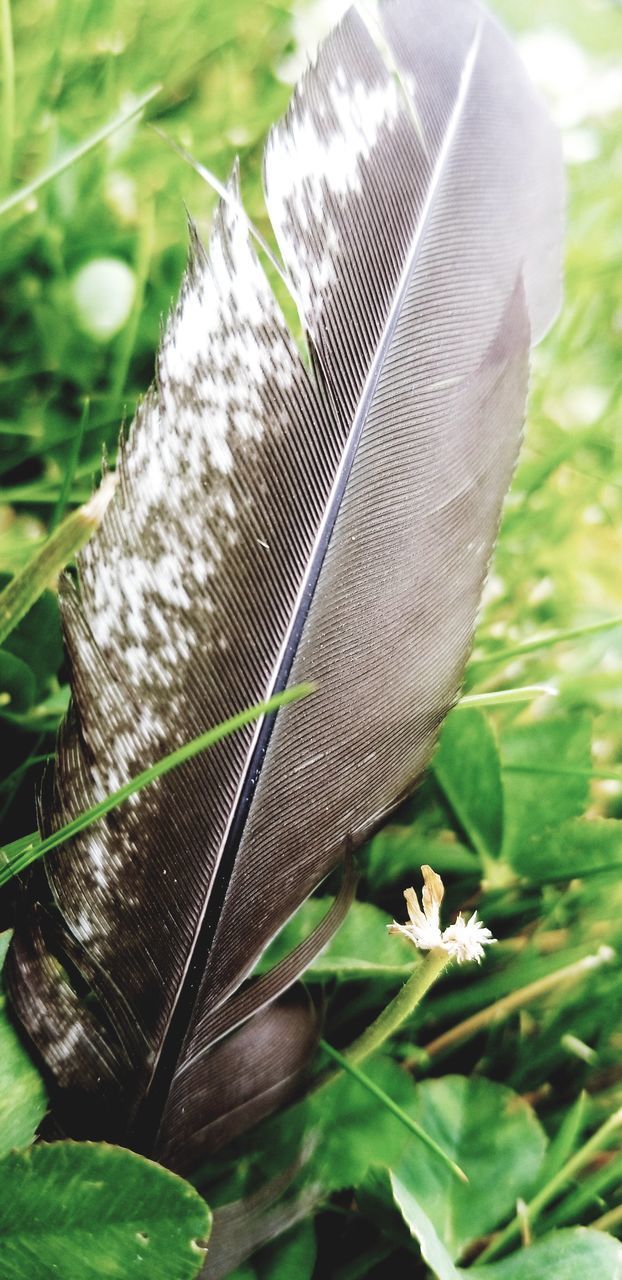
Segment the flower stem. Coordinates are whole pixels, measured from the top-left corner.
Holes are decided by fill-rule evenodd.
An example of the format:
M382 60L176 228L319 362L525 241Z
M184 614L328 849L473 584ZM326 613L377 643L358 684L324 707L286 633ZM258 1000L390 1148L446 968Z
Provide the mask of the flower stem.
M470 664L470 668L499 663L508 661L513 658L529 654L535 651L589 635L600 633L622 625L622 616L615 617L563 631L551 632L547 635L535 636L511 648L472 658Z
M412 1013L427 992L440 976L450 962L449 954L439 948L429 952L394 998L370 1025L343 1053L344 1063L356 1066L382 1047ZM342 1075L343 1066L339 1066L320 1075L313 1088L313 1092L327 1087Z
M413 1012L424 996L441 975L450 961L448 953L440 949L436 949L429 952L391 1002L386 1006L375 1020L349 1047L344 1055L350 1063L358 1064L375 1052L393 1035Z

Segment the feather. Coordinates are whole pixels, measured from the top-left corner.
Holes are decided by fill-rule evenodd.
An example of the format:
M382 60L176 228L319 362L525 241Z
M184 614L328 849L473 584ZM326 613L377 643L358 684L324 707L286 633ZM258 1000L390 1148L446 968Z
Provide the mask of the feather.
M292 683L314 681L317 694L253 726L159 780L52 856L26 886L8 973L14 1007L55 1078L63 1123L73 1130L128 1142L181 1169L256 1119L297 1087L316 1034L317 1014L291 984L326 931L267 981L243 986L261 952L304 899L410 792L430 759L442 720L458 696L483 585L523 427L530 340L543 334L558 308L562 189L559 141L503 32L475 0L385 0L381 51L353 9L326 41L268 142L265 159L266 204L306 332L310 364L301 357L253 250L234 172L217 211L207 251L192 228L189 266L158 353L156 382L141 404L121 455L116 493L98 533L79 558L79 589L65 582L62 605L74 696L40 818L48 833L208 726Z

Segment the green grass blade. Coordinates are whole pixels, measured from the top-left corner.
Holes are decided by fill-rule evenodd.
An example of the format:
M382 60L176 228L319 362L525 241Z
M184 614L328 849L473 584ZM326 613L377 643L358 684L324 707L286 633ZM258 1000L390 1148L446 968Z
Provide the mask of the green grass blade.
M35 484L16 486L0 490L0 505L13 506L23 504L48 505L54 507L58 504L58 489L45 488ZM77 491L73 491L69 497L69 502L73 505L83 504L88 501L90 494L84 487Z
M314 685L302 684L285 691L230 718L159 760L156 764L143 771L115 792L43 840L24 838L0 849L0 887L22 871L33 862L88 827L153 781L252 722L312 693Z
M598 1168L565 1197L547 1219L547 1223L557 1227L578 1221L585 1212L598 1207L604 1193L622 1182L622 1154L619 1154L602 1167Z
M562 776L593 779L598 780L622 780L622 767L612 766L604 769L584 768L567 766L539 765L535 763L531 764L505 763L501 762L501 768L503 772L530 774L540 774L544 776Z
M155 233L155 213L153 204L149 204L143 213L142 217L135 268L135 295L130 315L121 337L112 384L110 398L111 406L121 403L136 342L140 321L144 306L145 291L156 240Z
M52 513L49 525L50 534L59 525L65 513L74 481L83 440L90 412L90 401L86 397L78 427L72 438L66 469L56 505Z
M33 750L21 764L4 778L0 786L0 823L2 823L12 804L17 791L23 783L25 777L29 770L39 764L44 763L53 758L51 754L37 754L43 738L41 733L36 740Z
M29 562L8 584L0 594L0 646L21 620L53 579L87 541L100 524L114 489L114 479L111 475L102 484L89 503L75 511L55 530Z
M423 1129L383 1090L358 1067L323 1039L319 1043L324 1052L341 1068L350 1074L407 1128L413 1134L436 1155L459 1181L465 1184L469 1180L464 1172L430 1136L427 1132Z
M478 707L485 708L517 703L525 703L542 696L556 697L558 690L551 686L542 684L538 684L510 689L464 695L457 704L455 709L457 710L469 707Z
M470 663L470 668L499 663L503 663L514 658L524 656L536 651L551 647L558 644L607 631L622 625L622 615L612 618L570 629L553 632L540 636L536 636L513 647L483 656L473 658Z
M545 1209L588 1163L594 1155L605 1149L612 1135L622 1127L622 1109L617 1109L590 1138L536 1194L525 1207L522 1215L517 1214L507 1226L492 1242L478 1258L478 1265L484 1264L504 1253L507 1245L520 1236L522 1227L525 1221L532 1225L540 1213Z
M2 146L0 150L0 190L4 190L10 183L12 170L15 129L15 68L11 10L11 0L0 0L0 31L1 51L0 72L2 79L1 118Z
M5 216L34 195L43 187L59 176L94 149L122 128L146 107L160 91L160 86L156 85L144 94L130 107L119 113L105 125L66 153L58 160L46 168L35 178L0 202L0 218Z

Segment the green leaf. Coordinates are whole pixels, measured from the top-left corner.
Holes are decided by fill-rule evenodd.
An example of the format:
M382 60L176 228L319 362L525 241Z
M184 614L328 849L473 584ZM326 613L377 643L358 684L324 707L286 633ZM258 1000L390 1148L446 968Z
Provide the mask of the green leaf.
M526 839L548 827L582 814L586 807L589 795L589 777L564 775L549 778L541 775L505 770L505 765L563 765L589 769L591 764L591 721L588 715L575 713L571 716L557 716L523 726L514 726L501 736L501 753L503 764L504 811L505 816L503 854L515 867Z
M455 710L445 722L438 749L433 761L434 773L458 821L475 849L483 859L496 859L500 854L503 832L503 793L498 750L491 726L486 716L475 708Z
M466 1274L474 1280L615 1280L622 1275L622 1243L602 1232L579 1227L555 1232L530 1246L515 1253L500 1262L470 1269Z
M0 1158L14 1148L27 1146L33 1142L38 1126L46 1112L47 1106L46 1094L41 1077L31 1061L7 1015L5 998L0 996Z
M0 1157L4 1156L13 1148L26 1146L33 1142L37 1128L47 1109L46 1095L42 1080L24 1047L8 1015L4 996L0 991ZM0 967L3 965L11 934L8 932L0 935Z
M408 1145L419 1151L421 1145L417 1138L409 1135L402 1122L382 1106L357 1080L344 1073L327 1088L311 1094L297 1105L274 1117L262 1127L259 1146L255 1158L262 1181L273 1174L277 1174L300 1154L301 1146L311 1143L311 1153L300 1175L300 1181L327 1193L359 1185L372 1164L391 1164L397 1161ZM412 1115L416 1087L410 1077L388 1058L378 1056L365 1062L365 1074L392 1098L399 1107Z
M29 666L19 657L5 649L0 649L0 706L5 706L10 710L21 711L25 710L31 706L35 698L35 677Z
M546 1135L529 1105L509 1088L485 1079L448 1076L442 1079L428 1080L417 1086L415 1106L409 1109L414 1118L465 1171L469 1179L469 1185L460 1184L432 1154L412 1144L408 1152L392 1169L403 1185L426 1213L446 1248L454 1259L459 1257L468 1243L488 1232L513 1213L517 1198L529 1196L540 1170L547 1142Z
M368 847L365 868L369 885L375 890L391 884L407 887L416 876L421 865L428 863L440 875L454 874L474 876L479 880L481 872L480 864L472 852L456 839L453 832L441 832L437 835L421 834L415 823L411 825L391 824L383 828L373 839Z
M455 1266L431 1220L415 1197L397 1175L390 1173L390 1179L392 1192L396 1204L413 1237L417 1240L424 1260L438 1280L460 1280L466 1274Z
M28 1152L8 1154L0 1164L0 1273L4 1280L47 1280L56 1275L63 1280L130 1280L147 1277L151 1280L194 1280L206 1256L200 1244L208 1239L211 1223L210 1210L194 1188L169 1171L126 1150L101 1144L63 1142L33 1147Z
M536 883L590 876L595 873L610 871L617 865L622 864L622 822L614 819L573 819L529 838L515 849L512 860L515 870Z
M316 1257L316 1243L315 1232L312 1220L307 1219L291 1229L276 1243L261 1250L254 1261L254 1267L250 1273L258 1280L310 1280L314 1270Z
M63 649L57 598L51 591L45 591L40 597L3 644L3 649L15 655L34 673L37 697L46 692L50 677L56 675L63 658ZM0 576L0 586L9 580L7 574Z
M392 918L371 904L354 902L344 922L324 950L313 962L305 974L306 980L323 980L329 975L338 975L348 979L365 978L384 974L390 977L410 975L413 966L412 957L386 932ZM266 971L288 954L304 937L308 936L330 908L333 899L320 897L308 900L281 932L263 956L257 971Z

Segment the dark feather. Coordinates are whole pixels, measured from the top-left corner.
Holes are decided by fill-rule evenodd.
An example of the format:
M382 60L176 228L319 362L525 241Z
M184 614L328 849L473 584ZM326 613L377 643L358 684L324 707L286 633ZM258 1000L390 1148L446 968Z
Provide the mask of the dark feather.
M295 977L300 956L267 986L237 992L270 939L342 856L346 842L361 843L412 788L432 754L439 726L458 694L502 505L516 458L525 404L530 336L543 333L558 307L562 186L558 139L504 34L474 0L386 0L383 33L400 75L389 69L360 18L352 10L327 40L265 152L267 205L307 332L313 373L303 364L252 249L234 175L205 252L193 230L188 271L158 355L156 383L140 407L119 466L119 484L100 531L80 557L80 591L64 586L63 608L74 704L62 733L43 829L53 830L163 755L217 722L291 683L315 681L317 695L233 737L141 792L46 862L44 887L36 876L16 935L9 975L15 1008L86 1130L134 1143L180 1167L228 1133L232 1109L248 1124L297 1084L315 1032L300 998L267 1006Z

